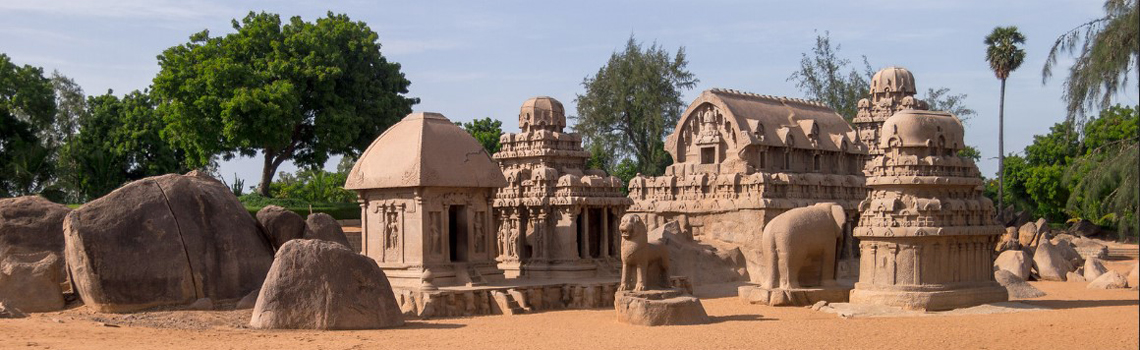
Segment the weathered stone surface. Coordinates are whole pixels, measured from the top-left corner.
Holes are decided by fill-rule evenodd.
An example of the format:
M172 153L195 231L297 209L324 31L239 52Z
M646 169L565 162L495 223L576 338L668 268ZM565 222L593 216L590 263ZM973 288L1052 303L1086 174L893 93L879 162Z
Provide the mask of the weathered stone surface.
M1112 289L1127 288L1128 284L1127 278L1115 271L1108 271L1096 279L1091 281L1087 287L1090 289Z
M738 297L745 302L773 306L806 306L822 302L847 302L852 288L850 285L840 285L812 288L788 289L766 289L760 286L752 285L738 286Z
M384 273L374 260L354 252L340 244L319 240L300 239L286 242L278 252L259 294L250 323L254 328L271 329L376 329L403 325L404 321L392 289Z
M24 312L17 308L10 306L3 302L0 302L0 319L11 318L23 318L27 316Z
M1067 273L1074 270L1070 262L1064 258L1060 250L1049 241L1039 243L1033 257L1034 265L1038 273L1038 279L1052 281L1065 281Z
M221 300L238 299L260 285L272 261L272 250L254 220L228 188L209 177L170 174L142 179L128 184L71 212L64 222L67 261L79 293L86 305L102 312L127 312L165 305L185 305L202 298Z
M1087 281L1084 276L1080 271L1071 271L1066 274L1066 281L1069 282L1085 282Z
M256 215L257 220L260 224L269 240L275 250L280 248L283 244L290 240L303 238L306 231L306 221L298 214L279 206L274 205L270 205L259 210Z
M1131 270L1126 279L1127 281L1127 285L1132 288L1140 288L1140 263L1136 263Z
M244 297L236 304L235 309L251 309L255 306L258 296L260 293L260 288L251 292Z
M615 296L615 306L617 313L617 321L624 323L646 326L679 325L702 324L711 322L698 298L674 290L652 290L654 291L636 292L619 291Z
M1077 251L1072 243L1068 243L1062 242L1063 243L1054 245L1054 248L1060 253L1064 260L1068 261L1072 266L1069 270L1071 271L1075 269L1084 265L1084 259Z
M1098 235L1101 231L1100 227L1088 220L1083 219L1077 222L1076 222L1068 229L1068 233L1075 236L1083 237L1094 236Z
M1031 277L1032 261L1032 257L1026 252L1019 250L1008 250L1001 253L994 262L995 269L1008 271L1023 280L1027 280Z
M1018 236L1019 242L1021 246L1028 246L1032 245L1035 241L1038 233L1038 229L1035 223L1031 222L1027 222L1019 227L1018 232Z
M1011 272L1004 270L998 270L994 272L994 279L1007 290L1008 294L1011 298L1025 299L1041 297L1047 295L1024 280Z
M306 221L304 236L305 239L318 239L341 244L348 248L352 249L343 230L338 222L331 215L324 213L315 213L309 215Z
M1085 259L1094 258L1102 259L1108 256L1108 247L1104 244L1102 244L1093 239L1089 239L1078 239L1072 240L1075 252L1079 254L1079 256Z
M1083 267L1083 276L1085 280L1089 281L1093 281L1108 271L1107 268L1103 264L1100 259L1094 258L1090 258L1085 260Z
M63 261L64 242L63 221L70 209L63 205L54 203L38 196L21 197L0 199L0 301L25 312L43 312L61 309L64 304L60 285L66 281L65 265Z
M64 306L65 302L63 298L61 285L65 280L63 259L59 254L49 251L42 251L37 253L30 253L18 254L14 253L0 254L0 302L26 312L43 312L61 310Z
M707 244L685 237L677 221L670 221L664 225L660 226L649 232L648 236L650 241L659 240L663 241L668 248L670 257L675 263L671 264L673 276L687 276L694 284L706 284L731 282L747 280L749 276L745 258L741 250L737 247Z

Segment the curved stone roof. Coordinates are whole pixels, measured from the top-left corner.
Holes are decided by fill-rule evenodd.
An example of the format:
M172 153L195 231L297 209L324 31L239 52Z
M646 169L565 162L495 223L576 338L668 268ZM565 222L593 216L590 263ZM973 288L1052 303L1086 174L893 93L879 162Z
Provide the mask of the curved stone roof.
M872 94L889 93L895 93L916 94L915 80L911 72L905 68L892 66L883 69L877 72L873 77L870 83L870 89Z
M520 129L526 132L536 129L556 131L561 131L566 125L566 121L563 104L552 97L544 96L537 96L529 99L525 101L520 109L519 120Z
M940 136L945 142L944 147L952 149L961 149L964 144L963 136L964 130L962 123L958 118L947 112L907 109L896 113L884 122L879 143L880 148L887 149L893 139L898 138L900 147L924 147L937 146Z
M475 139L444 116L438 113L423 112L410 114L383 133L368 147L353 167L344 186L350 190L408 187L505 187L507 183L500 168Z

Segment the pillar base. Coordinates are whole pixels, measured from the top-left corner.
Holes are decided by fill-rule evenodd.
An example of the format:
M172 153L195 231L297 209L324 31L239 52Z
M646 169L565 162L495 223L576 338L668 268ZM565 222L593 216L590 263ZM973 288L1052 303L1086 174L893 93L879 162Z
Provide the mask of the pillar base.
M1008 301L1008 293L1004 288L995 282L990 282L983 286L970 288L935 291L915 291L893 290L888 289L876 290L861 289L859 285L850 293L850 304L873 304L897 307L909 310L932 311L947 310L975 306L983 304Z

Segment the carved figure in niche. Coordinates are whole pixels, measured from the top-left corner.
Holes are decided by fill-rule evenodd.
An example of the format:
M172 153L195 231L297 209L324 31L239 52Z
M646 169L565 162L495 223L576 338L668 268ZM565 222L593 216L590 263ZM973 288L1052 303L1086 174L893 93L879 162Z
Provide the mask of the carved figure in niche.
M545 257L545 251L546 251L544 235L545 219L545 213L541 210L537 210L534 218L528 222L528 231L527 240L533 250L532 253L532 258L540 258Z
M386 239L386 247L390 248L394 248L398 247L399 241L399 222L398 224L399 217L397 212L387 213L387 219L386 228L387 232Z
M619 290L624 291L630 290L637 291L644 291L648 289L670 289L669 260L669 253L664 241L659 240L652 242L648 242L648 230L640 216L633 214L628 214L622 217L619 227L622 238L621 250L622 266L622 271Z
M441 214L438 212L431 212L429 222L430 229L429 240L430 251L435 254L442 254L442 240L440 232L440 220Z
M476 252L484 252L486 243L485 242L484 226L483 222L485 218L484 212L476 212L475 220L474 225L474 248Z
M843 208L836 203L820 203L813 206L793 209L776 216L765 226L761 239L761 247L767 273L761 281L761 287L769 289L798 289L803 283L807 286L819 286L835 280L835 263L838 248L843 236L843 228L846 218ZM815 257L821 263L819 276L801 276L800 271Z
M519 257L518 245L519 237L519 227L517 219L512 219L511 221L509 234L507 242L508 252L508 256L514 258Z

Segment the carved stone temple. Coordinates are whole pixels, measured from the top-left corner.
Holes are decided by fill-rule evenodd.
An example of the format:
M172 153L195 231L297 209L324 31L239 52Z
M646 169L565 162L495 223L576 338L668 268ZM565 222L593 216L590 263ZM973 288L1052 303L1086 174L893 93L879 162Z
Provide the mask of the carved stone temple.
M883 121L875 147L880 152L868 166L867 183L872 193L860 204L861 218L853 234L861 240L859 247L861 255L859 279L849 298L852 303L877 304L922 310L944 310L1007 300L1007 291L994 281L992 248L1004 230L994 220L993 203L982 195L982 179L975 164L969 159L957 156L963 145L963 126L957 118L949 113L904 108Z
M867 196L863 173L867 151L852 127L833 110L815 102L729 90L715 89L705 91L691 103L666 141L665 149L675 160L660 177L637 176L629 183L629 196L635 201L629 212L643 215L650 230L675 219L694 241L721 247L740 248L747 260L749 277L757 283L760 277L760 235L766 223L785 211L822 202L836 202L848 213L851 223L857 214L857 204Z
M349 174L344 188L357 191L362 211L362 253L376 260L396 288L433 288L437 285L479 283L502 278L503 274L496 266L496 235L490 199L497 189L507 185L503 175L480 144L468 134L442 115L435 113L413 113L391 127L375 140L363 153Z
M518 117L521 132L500 136L501 149L492 157L498 161L508 185L494 194L493 204L498 230L498 261L508 277L555 278L576 278L612 275L609 271L616 271L619 263L620 237L617 225L632 201L622 193L623 181L600 170L585 169L590 154L582 148L580 135L564 132L566 121L563 105L553 98L543 96L529 99L523 103Z
M881 155L882 151L878 145L880 138L880 131L884 122L898 111L905 109L928 109L927 103L914 97L916 90L915 80L911 72L904 68L892 66L878 71L872 78L870 85L871 98L858 100L858 111L852 123L858 131L860 141L867 146L869 155L868 161L873 160L875 156Z

